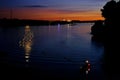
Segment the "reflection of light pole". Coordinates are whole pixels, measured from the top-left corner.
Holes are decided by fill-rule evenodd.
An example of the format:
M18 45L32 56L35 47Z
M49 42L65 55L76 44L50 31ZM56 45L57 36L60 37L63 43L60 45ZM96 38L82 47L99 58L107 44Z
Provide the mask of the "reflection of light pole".
M30 54L32 47L31 48L32 44L33 34L30 29L30 26L26 25L28 26L25 26L25 33L23 39L18 43L20 43L20 47L21 46L24 48L25 52L25 58L26 60L24 61L29 62Z

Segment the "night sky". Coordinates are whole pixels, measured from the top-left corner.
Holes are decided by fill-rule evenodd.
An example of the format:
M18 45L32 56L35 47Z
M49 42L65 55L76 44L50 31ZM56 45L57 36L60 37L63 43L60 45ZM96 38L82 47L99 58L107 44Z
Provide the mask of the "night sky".
M12 16L13 18L24 19L34 19L41 20L39 19L46 20L60 20L64 19L77 20L94 20L103 19L101 15L101 13L100 9L105 5L107 1L110 1L108 0L0 0L0 18L10 18L10 14L12 10Z

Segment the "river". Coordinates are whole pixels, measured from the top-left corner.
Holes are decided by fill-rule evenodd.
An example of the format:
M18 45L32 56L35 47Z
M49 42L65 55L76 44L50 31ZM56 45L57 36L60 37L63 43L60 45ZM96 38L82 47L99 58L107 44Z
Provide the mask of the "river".
M102 44L97 42L92 41L90 31L91 33L91 27L94 23L77 23L75 24L67 24L63 25L57 24L59 25L39 26L32 26L26 25L28 26L14 27L8 27L6 28L0 27L0 48L1 58L0 56L1 61L0 62L3 66L4 67L8 66L7 68L8 70L6 71L7 73L9 69L8 68L15 70L19 70L14 72L19 74L13 74L13 78L20 75L22 76L25 75L29 75L24 77L36 80L39 79L64 79L68 80L72 79L76 80L80 80L88 78L88 80L103 80L104 76L101 64L102 64L103 53L104 49ZM80 69L84 64L87 59L90 63L91 67L90 66L90 70L84 77L80 71ZM21 75L20 71L24 73Z

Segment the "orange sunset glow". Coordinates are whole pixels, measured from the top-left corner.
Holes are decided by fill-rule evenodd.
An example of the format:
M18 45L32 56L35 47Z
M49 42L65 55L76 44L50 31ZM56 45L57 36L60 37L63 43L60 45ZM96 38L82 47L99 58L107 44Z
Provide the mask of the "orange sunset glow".
M62 20L64 19L69 20L67 19L74 20L80 20L84 21L89 20L103 20L103 16L102 18L101 13L99 10L89 11L66 11L53 9L49 9L47 8L43 9L35 8L36 9L30 8L13 8L11 9L5 8L1 9L0 10L1 11L0 16L2 18L10 18L10 17L12 13L12 18L22 19L26 19L41 20Z

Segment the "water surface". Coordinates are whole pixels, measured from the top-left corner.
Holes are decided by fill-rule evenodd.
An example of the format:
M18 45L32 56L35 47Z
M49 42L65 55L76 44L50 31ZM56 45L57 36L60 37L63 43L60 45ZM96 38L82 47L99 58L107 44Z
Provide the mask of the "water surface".
M10 27L6 28L0 27L0 53L1 51L2 55L0 58L2 63L12 68L17 68L18 71L15 72L19 73L17 76L19 76L20 72L23 72L24 75L29 75L26 77L30 78L39 79L59 79L67 79L65 80L73 79L80 80L88 78L88 80L102 80L103 78L103 72L101 66L101 61L103 54L103 47L101 44L93 42L91 40L90 30L91 30L92 23L82 23L73 25L69 24L63 25L57 24L59 25L39 26L28 26L14 27ZM91 65L91 67L90 72L86 75L88 76L83 76L80 71L80 67L84 65L85 61L85 60L89 60ZM21 71L18 70L23 70Z

